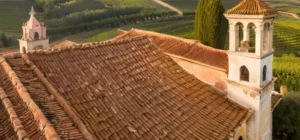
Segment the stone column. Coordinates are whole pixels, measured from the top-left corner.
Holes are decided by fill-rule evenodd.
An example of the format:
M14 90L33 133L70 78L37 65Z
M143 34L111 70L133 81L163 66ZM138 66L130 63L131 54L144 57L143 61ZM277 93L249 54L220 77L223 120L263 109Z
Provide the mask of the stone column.
M233 23L230 23L229 36L229 50L232 51L237 51L237 42L239 41L237 31L238 31Z
M257 26L256 25L255 34L256 34L255 37L255 54L259 56L262 56L263 46L263 30L261 25Z
M270 29L268 35L268 51L273 51L273 34L274 26L273 22L270 26Z
M249 37L250 39L249 34L249 28L246 26L244 26L243 31L243 40L245 41L249 41Z

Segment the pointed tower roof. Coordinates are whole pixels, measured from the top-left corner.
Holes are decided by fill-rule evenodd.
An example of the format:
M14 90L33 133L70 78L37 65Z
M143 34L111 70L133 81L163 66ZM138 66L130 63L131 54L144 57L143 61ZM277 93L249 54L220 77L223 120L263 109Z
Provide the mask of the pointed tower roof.
M36 12L34 10L33 5L31 9L31 10L29 14L30 14L30 18L28 22L27 23L27 27L28 29L32 29L33 28L37 26L35 25L40 25L39 21L35 18L35 16Z
M238 5L231 9L227 11L226 10L226 14L230 14L247 15L273 15L277 14L277 11L274 9L270 7L265 3L260 0L242 0Z
M33 5L29 14L34 16L36 13L34 10Z

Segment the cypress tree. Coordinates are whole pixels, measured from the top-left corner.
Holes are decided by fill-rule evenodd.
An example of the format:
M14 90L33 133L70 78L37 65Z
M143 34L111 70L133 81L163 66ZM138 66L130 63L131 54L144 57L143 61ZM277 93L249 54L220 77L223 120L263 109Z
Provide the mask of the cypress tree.
M221 0L200 0L199 4L198 5L195 17L195 24L194 28L195 34L196 39L201 41L203 44L214 47L220 49L224 49L225 45L225 41L227 33L228 27L228 21L223 14L225 10L222 4Z

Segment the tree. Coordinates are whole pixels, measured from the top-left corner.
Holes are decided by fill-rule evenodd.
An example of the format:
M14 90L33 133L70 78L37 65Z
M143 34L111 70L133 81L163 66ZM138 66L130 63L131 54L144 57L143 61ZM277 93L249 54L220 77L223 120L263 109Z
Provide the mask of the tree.
M8 47L11 43L11 38L6 36L5 32L4 34L3 32L0 36L0 42L2 42L2 44L4 47Z
M195 24L194 29L196 37L196 39L206 45L211 46L215 48L224 49L225 47L225 41L227 33L228 27L228 21L223 14L225 10L222 4L221 0L200 0L199 4L198 5L195 17Z
M300 93L294 92L290 92L285 95L281 102L276 108L273 113L273 135L274 135L273 139L277 140L286 139L292 140L296 140L300 139Z

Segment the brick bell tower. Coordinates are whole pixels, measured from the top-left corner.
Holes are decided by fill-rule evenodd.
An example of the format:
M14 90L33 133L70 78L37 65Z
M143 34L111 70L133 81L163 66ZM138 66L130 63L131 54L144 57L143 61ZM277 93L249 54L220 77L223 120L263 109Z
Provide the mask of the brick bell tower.
M35 17L35 13L36 14L33 8L32 6L32 8L29 14L30 14L30 18L28 22L24 23L22 27L23 31L23 35L21 39L19 39L20 51L21 53L25 53L30 52L34 50L41 49L49 49L50 47L49 42L49 38L47 38L46 32L46 28L43 22L39 22Z
M274 83L272 75L273 59L273 37L274 19L277 15L277 11L271 8L266 4L259 0L242 0L242 2L235 7L229 10L225 13L225 17L229 20L229 31L230 41L228 54L229 64L229 70L227 82L228 86L227 92L230 99L242 105L247 108L251 108L254 112L253 116L248 120L246 129L246 137L242 139L253 140L272 140L272 119L271 102Z

